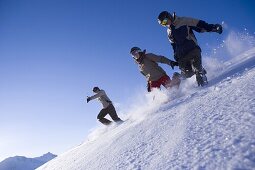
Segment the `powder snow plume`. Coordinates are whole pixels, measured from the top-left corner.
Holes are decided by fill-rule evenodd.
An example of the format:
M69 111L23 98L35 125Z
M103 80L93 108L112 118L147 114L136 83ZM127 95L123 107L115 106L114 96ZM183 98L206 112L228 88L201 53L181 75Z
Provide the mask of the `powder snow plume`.
M232 30L228 30L228 33L229 32L225 38L219 45L215 46L210 45L206 46L212 51L208 53L207 53L202 56L203 64L206 69L208 74L207 75L208 77L213 78L220 74L220 73L224 71L224 68L228 66L230 61L233 62L237 63L245 57L247 56L243 55L239 55L255 47L255 36L252 34L246 29L242 30L244 31L239 32ZM227 25L225 23L224 26L227 29L229 29Z

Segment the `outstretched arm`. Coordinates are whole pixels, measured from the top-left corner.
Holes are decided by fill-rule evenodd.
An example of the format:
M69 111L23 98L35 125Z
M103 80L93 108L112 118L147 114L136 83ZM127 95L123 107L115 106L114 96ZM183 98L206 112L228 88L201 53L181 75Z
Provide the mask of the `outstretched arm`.
M87 103L91 100L93 100L102 96L103 95L103 91L98 91L100 92L94 95L89 97L88 95L87 99Z
M93 100L102 96L103 94L102 90L101 92L100 90L98 93L90 97L91 100Z
M221 34L223 30L222 31L222 26L219 24L209 24L202 20L199 20L198 24L197 25L197 29L198 27L201 31L200 32L216 32L220 34ZM197 31L195 28L194 30L198 32L200 31Z
M149 55L148 53L146 57L150 60L156 62L168 64L170 64L171 61L173 61L163 56L152 54L154 53L149 53Z
M219 24L209 24L206 22L205 21L192 18L185 17L181 17L180 20L181 20L180 22L184 24L184 23L191 27L194 30L198 32L216 32L220 34L222 33L222 26Z
M151 53L147 55L148 59L153 60L151 61L162 63L167 64L173 68L171 69L175 68L173 67L178 65L177 62L171 60L163 56L159 56Z

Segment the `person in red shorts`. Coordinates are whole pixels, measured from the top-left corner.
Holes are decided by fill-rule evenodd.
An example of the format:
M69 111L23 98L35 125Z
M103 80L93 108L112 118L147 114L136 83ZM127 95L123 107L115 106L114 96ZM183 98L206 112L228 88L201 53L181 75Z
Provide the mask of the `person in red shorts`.
M130 53L138 65L140 72L146 77L147 81L147 91L149 92L154 88L159 88L162 84L165 88L169 89L175 86L175 87L179 87L181 81L180 78L180 74L176 72L175 72L172 77L172 81L171 79L166 73L158 64L158 63L162 63L167 64L173 68L174 70L174 66L178 66L178 63L167 58L163 56L152 54L154 53L146 53L146 49L142 51L139 47L132 47L130 51Z

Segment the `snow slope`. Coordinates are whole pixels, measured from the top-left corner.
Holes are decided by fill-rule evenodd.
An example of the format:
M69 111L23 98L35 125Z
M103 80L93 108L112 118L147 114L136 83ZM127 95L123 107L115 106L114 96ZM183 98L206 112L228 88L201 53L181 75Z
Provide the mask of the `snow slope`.
M47 153L40 157L32 158L27 158L23 156L17 156L8 158L1 162L0 163L0 170L33 170L38 167L42 165L52 159L56 157L57 156L51 153Z
M137 169L156 170L167 169L255 169L255 88L255 47L225 64L225 68L211 79L208 86L203 88L194 87L194 80L189 80L183 83L179 90L170 92L162 91L153 91L154 94L144 95L141 100L137 100L137 105L131 107L126 115L127 120L123 124L107 127L101 126L93 130L84 143L66 152L39 168L41 170L78 170ZM151 95L156 95L154 102Z

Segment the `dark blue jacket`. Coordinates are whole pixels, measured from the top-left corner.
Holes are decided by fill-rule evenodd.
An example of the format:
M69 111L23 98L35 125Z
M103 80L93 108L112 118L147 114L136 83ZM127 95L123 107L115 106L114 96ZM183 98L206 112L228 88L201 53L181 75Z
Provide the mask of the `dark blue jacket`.
M169 41L170 41L174 51L174 57L177 62L179 58L183 57L189 53L189 52L195 48L196 48L200 49L193 31L200 32L212 32L214 28L214 24L209 24L204 21L191 18L183 17L179 17L174 14L173 18L174 18L173 22L167 30Z

